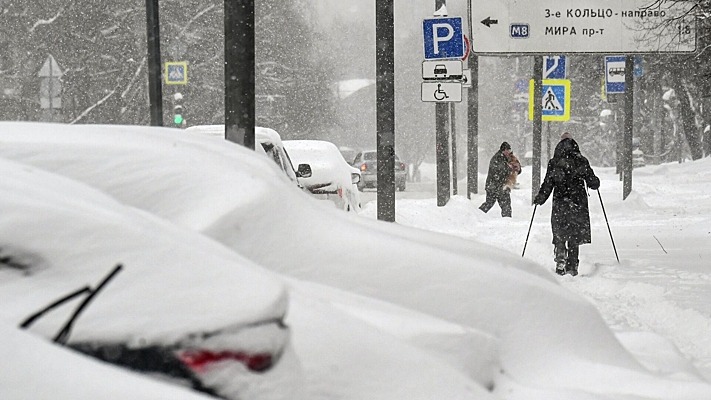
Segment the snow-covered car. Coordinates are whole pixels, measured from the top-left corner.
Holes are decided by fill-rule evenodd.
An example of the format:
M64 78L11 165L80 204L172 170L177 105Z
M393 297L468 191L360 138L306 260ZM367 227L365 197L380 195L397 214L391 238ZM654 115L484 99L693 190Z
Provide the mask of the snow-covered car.
M462 363L461 369L477 377L468 396L404 396L402 391L412 387L393 385L411 377L411 369L423 364L422 358L403 358L400 349L371 348L343 346L342 336L329 336L336 317L326 323L310 298L299 298L300 312L292 322L302 327L296 353L323 368L308 370L324 390L319 397L348 399L375 398L399 399L460 398L494 399L514 393L514 398L636 398L648 400L711 398L711 386L692 377L648 369L620 343L590 300L562 286L547 267L473 237L465 238L384 222L321 207L302 193L282 190L288 182L273 178L279 171L264 167L265 160L249 150L184 136L176 137L171 130L145 127L73 126L0 123L0 155L80 180L126 204L201 233L261 265L301 282L308 281L377 299L474 330L492 338L495 351L486 350L491 343L485 340L467 345L473 354L488 354L492 358L473 362L486 373L472 372L470 360ZM385 366L388 371L400 371L395 380L379 381L377 386L392 396L366 396L352 389L345 395L328 382L344 382L356 388L354 381L373 382L361 377ZM456 214L444 214L452 225L475 222L481 213L466 200L460 201L471 214L463 213L453 198ZM400 332L407 330L378 310L355 310L348 302L341 306ZM446 390L449 382L430 375L418 388ZM494 240L503 233L489 230L484 232ZM408 217L412 223L422 215L415 212ZM439 211L424 217L442 219ZM373 362L372 353L378 353L379 362ZM325 346L338 352L321 352ZM344 368L358 373L344 375ZM519 219L524 230L528 221ZM510 244L514 235L505 234ZM360 330L353 336L363 339Z
M284 322L289 296L281 280L244 258L203 236L122 204L97 190L67 178L4 159L0 159L0 266L0 322L22 327L30 332L107 362L152 375L207 393L233 399L242 398L271 379L279 381L293 372L279 362L289 345L290 331Z
M352 165L360 170L362 178L358 186L359 190L362 190L369 187L377 187L377 151L375 150L366 151L360 152L356 155ZM404 191L406 188L407 172L407 165L398 158L397 154L394 156L395 160L395 186L398 191Z
M317 140L286 140L282 142L297 165L306 164L310 165L312 173L310 177L302 179L305 188L318 198L332 201L339 209L356 212L361 209L360 197L357 186L361 178L360 172L348 164L335 144L327 141Z
M295 169L290 158L288 153L283 145L281 137L278 132L270 128L262 127L255 127L255 151L266 156L274 161L280 170L293 182L302 188L301 179L311 177L311 167L307 164L301 164ZM225 125L197 125L186 128L185 131L191 133L196 133L224 140L225 130Z
M327 397L348 400L372 399L421 400L436 398L494 400L493 396L473 382L471 375L490 377L494 372L491 361L495 356L496 340L488 335L422 314L325 286L288 278L289 310L285 320L291 334L290 346L273 369L264 373L263 390L252 389L252 393L239 392L240 398L261 399L285 398L299 400ZM184 136L177 138L165 128L106 126L71 126L4 123L0 140L6 145L4 155L28 163L22 168L43 167L91 186L123 203L152 212L186 227L210 230L211 211L216 216L250 207L258 213L272 201L280 202L289 183L273 177L281 173L273 168L264 169L263 165L270 162L248 150L202 137ZM325 209L304 194L297 192L289 194L290 206L277 212L311 211L322 215L335 214L349 218L358 218L330 207ZM286 229L273 230L271 225L243 225L265 244L290 233ZM198 191L181 191L187 180L210 186L210 193ZM95 202L68 184L66 189L76 201L89 204ZM191 175L195 165L184 160L201 160L200 165L215 173ZM292 240L294 246L306 246L309 242ZM245 185L233 185L235 173ZM227 163L221 158L236 153L236 157ZM459 369L464 363L470 373L464 373ZM277 379L276 374L287 381L287 386ZM237 159L242 168L233 168ZM446 383L433 385L433 381Z

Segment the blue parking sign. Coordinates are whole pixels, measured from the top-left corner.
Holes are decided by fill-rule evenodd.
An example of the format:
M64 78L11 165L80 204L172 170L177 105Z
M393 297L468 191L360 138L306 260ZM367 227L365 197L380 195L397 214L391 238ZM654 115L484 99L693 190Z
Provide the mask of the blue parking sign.
M423 20L423 34L425 59L436 59L463 58L465 50L461 17L447 17L445 18L435 18Z

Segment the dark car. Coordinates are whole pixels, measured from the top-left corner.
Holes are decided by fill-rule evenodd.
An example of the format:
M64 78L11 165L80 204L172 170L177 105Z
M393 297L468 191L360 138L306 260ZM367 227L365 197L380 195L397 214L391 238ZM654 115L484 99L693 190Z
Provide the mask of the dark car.
M371 187L377 187L377 151L373 150L364 151L357 154L352 165L361 171L361 180L357 188L362 191L363 189ZM395 183L397 191L404 191L406 188L407 172L407 164L401 161L396 153L395 158Z

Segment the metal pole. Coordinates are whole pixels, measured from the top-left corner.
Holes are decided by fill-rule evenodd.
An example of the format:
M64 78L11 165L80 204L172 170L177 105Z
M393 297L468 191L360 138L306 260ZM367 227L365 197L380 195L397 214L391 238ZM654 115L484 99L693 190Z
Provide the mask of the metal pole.
M541 157L542 135L542 86L543 60L543 56L534 56L534 64L533 79L534 83L533 104L533 134L532 143L533 147L532 156L532 195L531 199L534 199L539 190L541 182Z
M552 145L551 134L551 125L550 121L547 121L547 142L546 146L547 152L547 157L546 161L551 159L551 153L552 153L551 149Z
M471 72L472 84L468 91L467 100L468 121L467 130L467 198L470 199L472 193L478 194L478 56L471 54L468 60L468 66Z
M225 136L226 140L243 145L251 149L255 149L255 33L254 0L224 0L225 68Z
M376 86L377 108L376 112L377 136L377 217L381 221L395 222L395 176L394 171L395 137L394 74L394 0L378 0L376 6L376 68Z
M458 195L458 175L457 171L458 169L457 160L456 119L455 104L450 102L450 119L451 143L452 143L451 148L452 172L452 191L453 195Z
M467 64L471 74L471 86L468 91L467 96L467 198L471 199L471 193L478 194L478 56L471 54L471 49L468 55ZM471 1L467 1L467 9L469 33L469 38L472 38L472 17Z
M632 162L633 132L634 120L633 122L634 92L634 57L628 54L625 58L625 77L624 126L623 149L622 165L623 167L623 200L627 198L631 192L632 188L632 171L633 167Z
M163 126L162 94L161 67L160 40L159 15L159 0L146 0L147 29L148 69L148 76L149 80L148 84L151 122L151 126Z
M436 152L437 206L444 206L449 202L451 191L450 170L448 152L449 154L449 146L448 133L446 128L448 105L445 103L435 103ZM435 0L435 12L439 10L442 6L446 6L446 0Z

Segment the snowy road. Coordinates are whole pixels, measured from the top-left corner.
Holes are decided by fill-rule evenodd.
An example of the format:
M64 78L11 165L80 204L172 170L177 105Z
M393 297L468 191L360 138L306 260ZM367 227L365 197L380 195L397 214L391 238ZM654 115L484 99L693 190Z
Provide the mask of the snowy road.
M601 194L620 261L618 265L597 191L589 191L593 244L581 246L581 275L558 277L561 284L587 298L595 304L604 318L628 348L634 347L634 335L658 335L660 340L671 342L698 370L707 380L711 379L711 158L699 161L646 167L634 170L633 191L626 200L622 201L622 184L612 168L595 168L602 181ZM455 196L444 209L436 207L435 193L430 199L398 199L396 206L396 221L402 224L478 240L520 255L523 248L533 209L530 204L531 168L527 166L519 178L521 188L512 192L513 219L501 219L497 205L487 215L476 209L484 198L483 190L468 200L463 196ZM554 272L550 226L550 201L537 208L525 256ZM631 349L648 368L664 372L666 367L655 362L655 354L646 353L649 349ZM375 201L366 205L362 215L375 218ZM458 218L451 218L453 207Z

